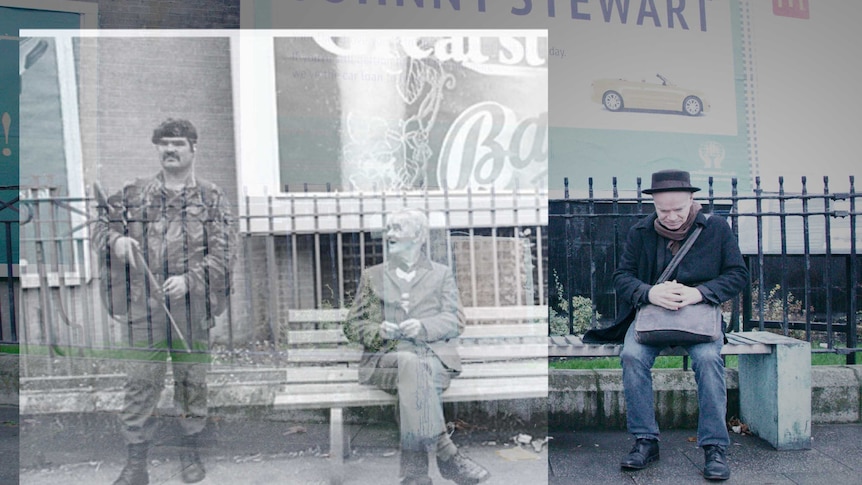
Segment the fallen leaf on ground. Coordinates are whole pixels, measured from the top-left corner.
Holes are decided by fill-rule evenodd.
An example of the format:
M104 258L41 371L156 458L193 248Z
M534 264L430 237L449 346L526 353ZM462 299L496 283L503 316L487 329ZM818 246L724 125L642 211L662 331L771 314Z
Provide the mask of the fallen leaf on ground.
M513 448L505 449L496 451L496 454L505 460L510 461L519 461L538 460L539 456L537 454L519 447L515 447Z
M552 437L546 437L543 439L534 439L531 444L533 448L537 453L541 452L543 447L548 441L552 439Z
M747 424L743 423L739 418L733 417L728 422L728 428L733 432L739 434L748 435L752 434Z
M455 430L461 430L465 431L474 430L483 430L487 429L486 427L472 424L459 419L452 422L447 422L447 429L454 431Z
M287 429L287 431L283 433L283 435L300 434L308 432L306 428L302 426L293 426Z

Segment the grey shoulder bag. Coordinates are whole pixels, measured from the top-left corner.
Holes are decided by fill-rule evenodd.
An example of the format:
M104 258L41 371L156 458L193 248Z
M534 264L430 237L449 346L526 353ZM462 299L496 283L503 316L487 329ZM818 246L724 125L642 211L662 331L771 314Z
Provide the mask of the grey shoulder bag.
M722 337L722 320L720 306L704 302L683 307L677 310L670 310L651 304L647 304L638 308L633 325L635 325L636 339L641 344L657 346L682 345L710 342L717 340ZM687 253L699 235L703 228L699 225L688 238L660 276L656 284L661 284L667 280Z

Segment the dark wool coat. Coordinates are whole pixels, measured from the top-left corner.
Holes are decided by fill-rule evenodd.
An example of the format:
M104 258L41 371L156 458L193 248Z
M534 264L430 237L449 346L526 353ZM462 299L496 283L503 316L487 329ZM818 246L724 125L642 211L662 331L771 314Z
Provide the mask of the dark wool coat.
M657 233L654 228L654 222L657 217L655 213L640 221L629 230L620 263L614 274L614 284L617 297L617 317L613 325L607 328L590 330L583 337L584 343L622 343L638 306L649 303L648 293L672 258L670 251L667 247L668 240ZM738 243L725 219L720 217L706 217L699 212L694 225L703 225L704 229L670 278L688 286L696 287L702 294L705 301L717 305L734 297L744 289L749 279L749 274L741 254Z

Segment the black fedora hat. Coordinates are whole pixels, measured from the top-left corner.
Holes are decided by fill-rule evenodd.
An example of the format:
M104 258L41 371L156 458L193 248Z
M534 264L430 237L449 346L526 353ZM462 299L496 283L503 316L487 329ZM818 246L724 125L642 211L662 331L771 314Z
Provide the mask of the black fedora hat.
M643 193L650 194L675 191L696 192L702 189L691 185L690 175L687 171L672 169L658 171L652 174L651 187L643 190Z

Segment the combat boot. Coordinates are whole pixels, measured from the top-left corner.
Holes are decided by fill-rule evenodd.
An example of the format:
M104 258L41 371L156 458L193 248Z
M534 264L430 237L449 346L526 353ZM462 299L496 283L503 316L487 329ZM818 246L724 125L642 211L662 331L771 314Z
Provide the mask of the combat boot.
M149 443L130 444L127 446L128 452L127 462L120 475L113 485L147 485L149 481L147 469L147 458Z
M198 440L198 435L183 436L182 443L182 449L180 453L181 473L181 477L184 483L195 483L204 479L206 475L205 470L199 456L198 449L199 445Z

